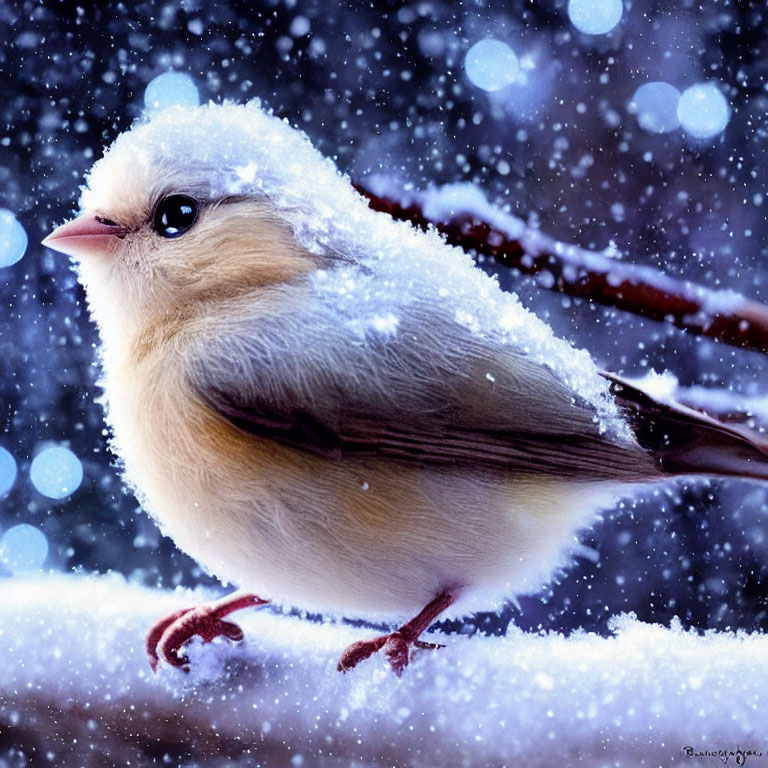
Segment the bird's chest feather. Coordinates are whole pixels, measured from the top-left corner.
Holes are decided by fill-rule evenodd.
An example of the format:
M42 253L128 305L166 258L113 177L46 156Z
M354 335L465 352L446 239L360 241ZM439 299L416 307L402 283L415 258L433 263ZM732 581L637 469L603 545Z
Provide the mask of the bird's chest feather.
M112 428L114 447L123 464L126 478L147 511L153 515L179 546L191 552L199 550L199 541L215 541L244 533L243 527L253 528L252 520L245 520L246 509L250 518L254 507L268 509L270 494L267 481L279 471L279 461L268 451L254 452L248 437L214 415L188 386L183 361L172 353L151 355L139 362L133 359L107 361L105 379L108 420Z

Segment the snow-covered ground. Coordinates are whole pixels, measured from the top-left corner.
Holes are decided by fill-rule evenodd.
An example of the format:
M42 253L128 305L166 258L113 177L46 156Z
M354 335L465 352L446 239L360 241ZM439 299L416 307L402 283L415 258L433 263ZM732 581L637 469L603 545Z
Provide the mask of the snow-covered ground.
M162 667L156 676L150 672L143 646L145 628L161 614L205 599L201 591L162 592L131 584L119 576L93 577L54 575L3 580L0 592L0 765L103 766L107 765L252 766L656 766L737 764L737 754L692 758L685 751L752 750L768 755L768 636L716 633L703 636L640 622L626 616L614 619L614 636L509 633L506 638L447 636L443 650L423 652L399 680L382 659L375 657L345 676L336 671L337 657L348 643L373 633L341 624L321 624L260 610L237 613L247 639L237 647L221 642L191 648L192 673ZM740 754L747 765L762 765L768 757Z

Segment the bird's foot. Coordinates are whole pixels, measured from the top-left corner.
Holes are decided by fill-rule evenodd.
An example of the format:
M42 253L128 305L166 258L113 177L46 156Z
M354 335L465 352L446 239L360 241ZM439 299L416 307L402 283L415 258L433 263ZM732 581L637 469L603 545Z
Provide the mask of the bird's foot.
M445 647L439 644L424 642L414 638L410 638L399 630L390 634L352 644L343 652L337 667L339 671L345 672L353 668L359 663L380 650L384 652L395 674L400 677L412 658L414 650L435 649Z
M240 627L233 622L221 620L211 614L209 606L199 606L178 611L158 621L149 631L146 643L150 666L155 672L161 658L176 667L185 668L189 663L189 657L181 651L181 647L195 636L200 636L204 643L211 642L215 637L223 636L234 642L242 640L243 633Z
M194 637L199 636L205 644L218 637L225 637L231 641L238 642L243 639L242 629L234 622L226 621L223 617L236 610L248 607L262 605L269 602L250 594L237 593L221 600L178 611L156 622L149 630L146 641L146 647L151 668L155 672L161 658L174 667L188 669L189 659L181 650L182 646Z
M401 676L405 668L411 660L414 650L441 649L442 645L419 641L419 637L442 612L454 603L460 591L458 587L452 587L441 592L416 616L393 633L353 644L344 651L338 663L338 670L345 672L353 668L360 662L382 649L396 675Z

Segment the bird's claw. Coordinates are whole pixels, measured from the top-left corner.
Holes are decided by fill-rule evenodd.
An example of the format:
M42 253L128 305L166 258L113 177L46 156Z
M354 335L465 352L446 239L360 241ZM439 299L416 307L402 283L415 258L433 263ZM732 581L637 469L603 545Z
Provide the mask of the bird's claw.
M430 650L445 647L439 644L423 642L417 639L409 638L399 631L390 634L352 644L343 652L337 667L339 671L346 672L375 653L382 649L396 675L401 676L411 660L414 650Z
M345 672L353 668L360 662L368 658L379 650L387 640L387 636L382 636L369 640L361 641L354 643L345 649L340 658L337 667L338 671Z
M173 666L188 671L189 657L181 651L182 646L195 636L199 636L207 644L217 637L222 636L234 642L243 640L243 631L236 623L224 620L216 615L216 611L210 604L178 611L158 621L150 630L147 636L146 645L150 666L154 673L161 658Z

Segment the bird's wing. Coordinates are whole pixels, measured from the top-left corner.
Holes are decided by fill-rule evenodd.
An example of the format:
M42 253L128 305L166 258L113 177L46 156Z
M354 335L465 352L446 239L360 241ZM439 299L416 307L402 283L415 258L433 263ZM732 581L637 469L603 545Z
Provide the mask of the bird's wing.
M593 409L548 369L519 350L477 335L447 317L431 317L430 324L415 316L402 318L396 333L360 337L321 317L287 319L284 311L274 317L243 321L236 332L200 343L190 367L190 382L204 401L222 417L246 432L330 458L387 458L418 465L452 465L594 479L648 479L659 472L644 450L630 439L623 443L602 434Z

